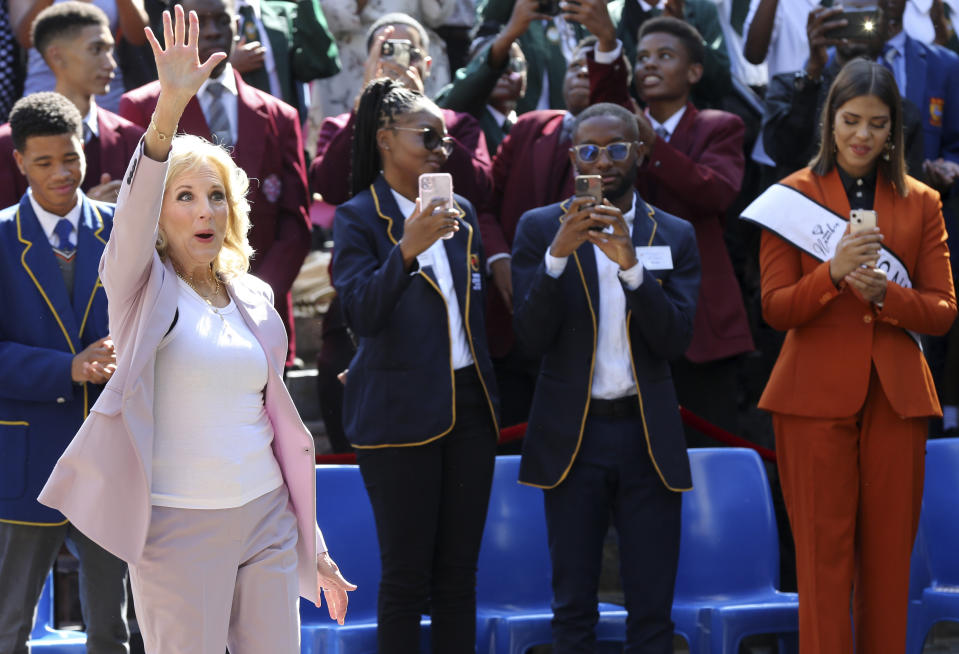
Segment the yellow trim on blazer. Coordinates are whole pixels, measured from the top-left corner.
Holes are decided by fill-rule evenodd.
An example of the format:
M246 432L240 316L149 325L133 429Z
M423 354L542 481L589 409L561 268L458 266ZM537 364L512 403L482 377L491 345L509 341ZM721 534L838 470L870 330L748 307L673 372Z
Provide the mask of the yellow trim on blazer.
M449 361L452 395L452 420L450 426L440 433L421 441L410 443L390 443L374 445L352 445L357 449L380 449L388 447L411 447L425 445L446 435L453 429L456 419L456 398L455 375L452 359L452 343L450 349ZM379 217L387 221L387 234L394 245L398 245L391 232L393 220L382 212L375 188L371 184L370 189L374 202L375 207ZM420 269L416 274L422 276L436 291L444 303L448 335L450 331L448 303L437 285Z
M29 422L25 421L8 421L0 420L0 425L13 426L29 426Z
M28 275L33 281L54 317L62 332L66 340L72 354L77 354L70 337L61 319L49 298L43 288L26 262L26 255L33 246L33 242L23 239L20 217L20 211L18 207L16 215L18 241L26 246L23 250L21 256L21 263Z
M464 325L470 350L473 360L474 366L481 384L490 410L494 428L494 432L498 442L499 436L499 427L495 412L476 354L471 333L469 316L470 302L472 283L472 268L471 253L472 239L474 232L472 226L468 223L464 222L468 230L468 237L466 253L466 281L464 320ZM460 209L462 215L466 214Z
M577 456L582 443L585 427L585 423L588 417L588 411L591 400L591 390L595 363L598 332L596 315L593 308L588 287L578 253L574 251L572 255L577 267L587 300L593 329L593 343L588 382L586 403L580 425L577 443L568 465L559 479L554 484L544 485L521 481L520 483L537 488L550 489L557 487L565 480ZM557 218L562 222L563 218L567 215L570 201L568 200L561 204L564 213Z

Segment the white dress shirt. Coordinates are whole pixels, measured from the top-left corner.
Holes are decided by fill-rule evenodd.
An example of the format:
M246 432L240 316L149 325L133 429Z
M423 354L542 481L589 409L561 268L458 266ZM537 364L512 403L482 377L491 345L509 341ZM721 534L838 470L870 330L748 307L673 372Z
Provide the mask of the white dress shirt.
M930 16L933 0L907 0L902 22L904 31L912 38L927 44L932 44L935 38L935 30ZM944 0L944 4L951 8L954 24L959 13L959 0Z
M450 264L444 245L444 239L439 239L417 257L417 261L421 269L427 266L431 266L447 308L450 343L453 367L457 370L473 364L473 360L466 335L450 268ZM391 188L391 192L404 219L408 219L415 209L415 204Z
M626 299L622 286L635 291L643 282L644 267L639 263L627 270L620 270L618 265L610 259L594 244L594 255L596 262L599 292L599 308L595 362L590 396L599 399L614 399L634 394L636 390L629 353L629 343L626 325ZM547 248L545 263L547 274L555 278L561 277L567 265L569 257L553 257ZM636 195L634 194L631 209L623 215L630 235L632 236L636 205Z
M78 242L77 234L79 218L82 206L81 193L78 188L76 203L72 209L64 216L59 216L49 212L42 208L36 201L33 195L31 187L27 189L28 196L34 212L51 245L55 247L59 245L60 241L59 237L53 232L59 221L65 218L69 220L73 226L73 230L69 238L71 244L76 246Z
M659 136L669 142L678 125L685 113L687 107L684 105L677 111L662 123L660 123L651 115L647 109L645 113L653 128Z
M892 71L902 97L906 97L907 87L906 62L905 57L906 35L905 31L900 31L897 35L887 41L883 48L890 47L886 55L880 54L879 59L885 58L892 65Z
M98 114L98 108L93 98L91 96L90 106L87 114L83 119L83 123L89 130L92 135L99 137ZM84 138L84 144L88 143L88 140L85 133Z
M229 62L227 62L219 78L208 78L200 87L196 95L205 117L209 116L213 97L205 91L211 82L216 81L222 84L226 90L219 98L224 103L226 114L230 123L231 137L231 142L236 144L238 140L238 91L234 74L234 70Z

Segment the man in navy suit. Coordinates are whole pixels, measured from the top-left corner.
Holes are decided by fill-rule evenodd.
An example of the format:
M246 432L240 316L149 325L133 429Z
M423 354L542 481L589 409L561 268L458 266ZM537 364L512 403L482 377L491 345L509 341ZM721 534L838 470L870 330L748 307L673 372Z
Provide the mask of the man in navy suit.
M306 169L299 120L296 110L284 102L245 83L237 71L225 62L213 70L210 78L185 108L179 127L180 131L217 141L229 147L234 160L250 177L251 230L248 239L256 254L251 262L251 272L270 285L274 292L276 309L283 319L290 339L286 367L292 365L295 355L295 339L290 289L311 246ZM182 0L185 12L196 11L200 24L199 53L202 60L217 52L232 53L238 28L238 20L232 0ZM120 103L119 114L145 129L149 124L161 89L158 81L124 93Z
M122 177L144 129L97 105L94 97L109 91L116 64L113 53L115 45L107 16L100 8L88 2L68 1L49 6L38 14L33 24L33 41L56 78L55 91L71 100L84 118L83 146L87 172L80 188L92 199L115 203ZM0 208L16 204L27 190L27 181L13 161L13 146L9 124L0 126Z
M35 93L17 102L9 116L17 166L29 182L29 190L17 204L0 211L0 341L0 497L0 652L26 654L35 609L44 581L64 541L80 561L80 591L89 653L128 653L126 620L126 565L78 532L60 513L39 504L36 498L55 464L113 373L116 359L108 333L107 300L98 276L99 261L112 227L113 206L89 200L79 189L84 173L82 117L73 102L56 93Z
M690 471L669 360L682 354L691 342L700 275L695 233L691 224L646 204L633 187L644 153L634 115L619 105L600 103L581 112L573 124L570 157L578 174L601 175L604 202L595 206L588 197L577 197L527 212L521 218L513 245L514 327L519 344L529 355L543 357L523 448L520 482L544 489L544 502L553 572L553 639L556 654L594 650L598 583L603 545L611 510L620 541L621 567L627 612L627 652L671 653L673 632L670 615L679 551L681 492L691 488Z

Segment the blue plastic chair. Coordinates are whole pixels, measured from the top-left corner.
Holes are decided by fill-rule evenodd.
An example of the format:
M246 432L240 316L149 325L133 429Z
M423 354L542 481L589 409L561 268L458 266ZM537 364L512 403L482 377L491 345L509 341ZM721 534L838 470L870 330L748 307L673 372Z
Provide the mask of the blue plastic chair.
M86 634L79 631L58 630L53 628L53 573L47 576L38 604L35 622L27 646L34 652L43 652L47 654L81 654L86 652Z
M910 605L910 620L907 637L907 650L910 654L922 652L928 632L939 621L959 621L959 520L959 438L929 440L926 447L924 496L916 545L913 556Z
M491 495L478 566L477 587L477 651L481 654L521 654L534 645L551 642L551 567L546 530L542 490L518 484L519 456L497 456ZM624 642L626 610L616 605L601 603L597 639Z
M319 610L310 602L301 598L300 603L301 635L301 654L363 654L376 652L377 600L381 566L375 524L372 509L358 466L354 465L334 465L316 467L317 508L318 520L331 554L347 579L358 586L356 591L349 593L348 613L343 627L330 620L325 602ZM429 651L429 618L424 618L420 625L423 638L422 651Z
M777 591L779 568L778 535L771 496L764 468L755 451L741 448L706 448L689 450L694 489L683 494L681 545L672 616L676 632L688 641L691 654L736 654L741 640L749 634L798 632L798 595Z

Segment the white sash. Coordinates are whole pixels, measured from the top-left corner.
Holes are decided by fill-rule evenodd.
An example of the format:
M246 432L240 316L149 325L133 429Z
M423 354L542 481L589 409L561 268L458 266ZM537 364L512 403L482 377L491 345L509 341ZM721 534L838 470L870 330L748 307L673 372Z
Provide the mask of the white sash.
M794 188L777 183L765 191L742 212L741 218L771 231L821 262L830 260L834 255L839 242L848 224L848 220ZM912 283L907 269L897 255L884 246L881 246L877 267L885 272L889 281L905 288L912 288ZM921 348L920 336L910 330L906 330L912 337Z

